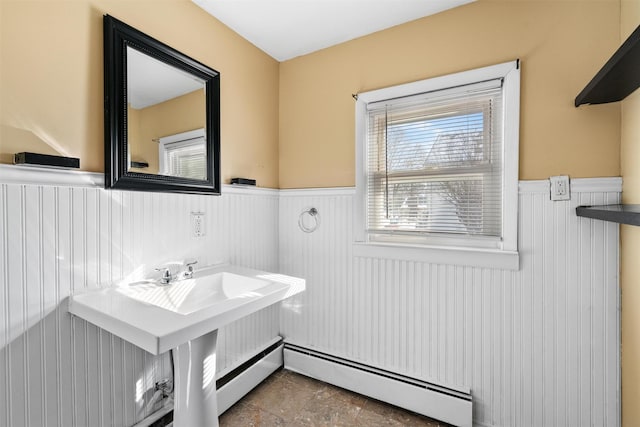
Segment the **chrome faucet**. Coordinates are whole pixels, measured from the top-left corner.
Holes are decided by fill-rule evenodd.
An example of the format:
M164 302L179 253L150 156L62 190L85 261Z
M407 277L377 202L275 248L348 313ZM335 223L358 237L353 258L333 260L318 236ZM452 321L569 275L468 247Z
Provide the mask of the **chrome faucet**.
M164 271L162 274L160 281L161 284L168 284L171 282L172 278L171 272L169 268L164 267L162 268L157 268L154 270L159 271Z
M192 278L194 271L193 265L197 264L197 260L186 260L185 263L186 268L184 272L183 273L183 277L186 279Z

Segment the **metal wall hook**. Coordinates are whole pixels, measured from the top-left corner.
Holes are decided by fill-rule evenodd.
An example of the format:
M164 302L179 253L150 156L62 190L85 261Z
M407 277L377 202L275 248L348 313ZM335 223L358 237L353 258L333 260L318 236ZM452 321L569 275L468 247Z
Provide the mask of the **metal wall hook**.
M299 228L306 233L310 233L316 230L320 223L320 219L318 210L314 207L309 207L311 208L306 208L300 213L298 221ZM305 223L305 217L308 216L313 219L313 224L309 226Z

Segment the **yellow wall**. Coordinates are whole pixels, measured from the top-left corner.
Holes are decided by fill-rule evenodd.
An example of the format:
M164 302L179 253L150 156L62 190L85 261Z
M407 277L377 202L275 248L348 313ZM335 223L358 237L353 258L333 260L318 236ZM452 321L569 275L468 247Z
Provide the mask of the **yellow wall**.
M41 1L19 0L0 0L0 162L10 163L14 152L27 151L73 156L81 158L81 170L103 171L103 100L102 15L107 13L219 71L221 75L221 150L223 183L233 176L256 178L259 186L278 187L278 63L188 0L129 1L109 0L55 0Z
M197 90L190 93L138 110L129 109L129 111L137 111L128 119L129 133L129 143L132 161L144 161L149 163L149 167L145 169L138 169L132 168L132 170L145 173L157 174L159 170L159 146L157 140L159 138L205 127L206 114L205 95L204 90ZM132 135L132 123L135 130Z
M622 298L622 415L623 427L636 427L640 421L640 263L640 227L624 225L621 228L621 276ZM623 181L623 203L640 204L640 88L629 97L622 102L622 123L621 166ZM640 0L621 0L621 41L625 40L640 24Z
M279 64L187 0L135 1L100 0L50 1L0 0L0 162L10 163L13 152L34 151L80 157L82 170L103 171L102 54L102 14L110 14L221 72L222 132L222 173L224 182L234 175L256 178L260 186L281 188L354 185L354 106L350 94L519 58L523 60L520 178L536 179L564 173L574 177L619 175L620 104L573 108L572 100L619 44L620 0L545 1L541 0L483 0Z
M544 179L551 175L566 174L576 177L619 176L620 104L574 108L572 101L619 45L619 0L586 1L481 0L473 3L282 63L280 69L280 184L282 188L354 185L354 105L351 94L517 59L522 59L520 174L521 179Z
M129 150L130 160L139 162L146 161L144 157L147 157L147 145L143 143L140 134L140 110L132 108L129 103L127 106L127 142ZM129 168L136 172L157 173L157 167L155 171L134 168Z

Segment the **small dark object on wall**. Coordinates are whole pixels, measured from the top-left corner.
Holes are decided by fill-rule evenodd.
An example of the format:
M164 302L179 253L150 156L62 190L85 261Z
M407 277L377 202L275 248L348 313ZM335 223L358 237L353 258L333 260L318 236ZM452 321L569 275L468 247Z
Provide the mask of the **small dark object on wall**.
M242 178L236 177L238 178L232 178L231 180L231 184L246 185L256 186L256 180L254 179Z
M141 162L131 161L130 163L130 167L135 168L148 168L149 166L148 162Z
M22 152L14 154L14 163L16 164L38 166L58 167L65 168L79 168L80 164L79 158L66 157L62 156L49 155L27 152Z

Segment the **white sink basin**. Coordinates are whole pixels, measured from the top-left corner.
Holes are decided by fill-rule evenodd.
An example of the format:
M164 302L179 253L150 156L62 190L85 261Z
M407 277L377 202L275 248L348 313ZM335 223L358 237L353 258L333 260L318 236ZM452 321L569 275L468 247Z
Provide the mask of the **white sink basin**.
M255 291L271 284L270 281L236 274L228 272L219 272L214 274L202 275L196 278L178 281L165 285L154 282L140 282L117 288L119 292L138 301L154 305L173 312L185 315L225 302L230 299L250 298L256 295Z
M69 299L69 312L90 322L154 354L160 354L233 321L301 292L306 288L303 279L230 265L221 265L196 271L192 279L177 281L164 285L151 281L144 281L133 283L121 283L116 286L74 294Z

